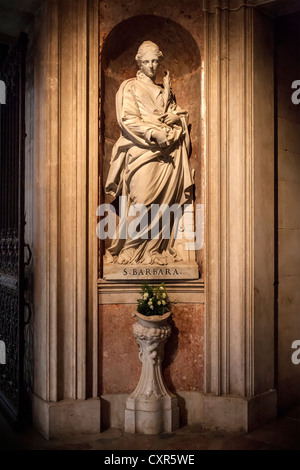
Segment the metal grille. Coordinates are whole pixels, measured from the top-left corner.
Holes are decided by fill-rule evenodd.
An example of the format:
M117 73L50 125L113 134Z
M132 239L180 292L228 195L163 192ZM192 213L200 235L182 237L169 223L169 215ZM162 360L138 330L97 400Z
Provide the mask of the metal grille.
M0 339L4 341L6 346L6 364L0 366L2 370L0 374L0 385L1 395L11 409L17 412L18 408L19 382L18 378L19 374L18 365L18 306L18 294L17 289L12 290L11 287L6 287L0 284L0 313L1 317L0 328Z
M25 132L25 60L27 44L27 36L22 33L15 47L8 56L0 71L0 78L6 84L6 104L0 106L0 340L5 343L6 355L6 363L0 365L0 403L14 420L19 420L22 412L23 373L24 323L24 154Z

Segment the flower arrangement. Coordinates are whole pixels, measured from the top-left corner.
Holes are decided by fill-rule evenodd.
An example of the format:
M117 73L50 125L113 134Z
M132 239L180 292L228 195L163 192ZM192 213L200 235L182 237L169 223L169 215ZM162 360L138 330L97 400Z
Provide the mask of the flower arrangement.
M142 298L137 301L138 302L137 311L144 316L163 315L171 311L172 303L169 298L166 291L164 283L162 283L158 286L154 287L150 286L146 283L144 283L141 292Z

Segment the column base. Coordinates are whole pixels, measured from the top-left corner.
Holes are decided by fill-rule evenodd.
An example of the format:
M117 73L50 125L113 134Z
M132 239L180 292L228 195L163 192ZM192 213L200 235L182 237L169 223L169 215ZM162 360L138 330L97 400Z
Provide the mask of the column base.
M158 434L164 432L172 432L179 428L179 410L176 397L165 396L159 399L151 400L143 400L139 398L128 398L126 402L125 417L125 432L131 433Z
M193 424L200 423L205 427L209 429L221 429L229 431L240 431L249 432L277 419L277 390L271 390L262 394L249 398L245 398L237 396L218 396L194 392L180 392L177 394L181 413L185 415L187 424Z
M84 434L100 433L100 399L74 400L64 400L56 402L46 402L33 393L32 401L33 425L47 440L69 435Z
M201 423L205 428L212 429L223 429L229 431L240 431L249 432L277 419L277 393L275 389L248 399L235 396L218 396L196 392L187 392L181 391L175 394L178 400L180 426L185 425L197 424ZM128 395L122 394L102 395L101 400L105 406L105 427L124 427L135 426L135 423L147 415L141 413L141 411L128 409ZM167 432L175 431L170 426ZM124 421L124 410L126 407L125 417ZM140 432L136 430L130 432Z

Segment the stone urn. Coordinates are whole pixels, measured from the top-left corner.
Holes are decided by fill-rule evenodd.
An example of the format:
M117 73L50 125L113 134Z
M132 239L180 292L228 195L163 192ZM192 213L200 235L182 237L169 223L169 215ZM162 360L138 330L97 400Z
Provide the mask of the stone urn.
M137 312L134 314L136 321L133 326L133 334L139 346L139 358L142 363L142 368L140 378L137 386L133 393L129 396L126 402L125 417L125 431L129 433L156 434L163 432L171 432L179 428L179 411L177 399L167 388L164 382L162 371L162 363L164 355L164 346L171 333L171 327L167 320L171 317L171 312L161 315L145 316Z

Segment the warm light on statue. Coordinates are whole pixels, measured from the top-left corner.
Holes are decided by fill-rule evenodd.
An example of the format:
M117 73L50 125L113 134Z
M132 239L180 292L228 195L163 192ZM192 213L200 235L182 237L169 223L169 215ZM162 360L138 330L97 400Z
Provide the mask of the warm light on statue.
M109 173L106 183L106 193L115 196L128 196L129 201L127 209L128 214L133 204L142 204L147 206L146 219L153 204L167 204L169 207L176 203L182 205L192 198L193 182L188 160L190 141L188 129L188 113L177 106L170 84L169 74L167 71L161 86L155 83L158 68L162 59L162 54L157 45L150 41L145 41L139 48L136 57L139 68L136 78L127 80L122 83L116 97L117 117L122 133L113 149ZM174 235L167 240L162 237L153 240L147 224L145 234L123 240L119 238L114 241L106 253L107 262L123 264L135 263L164 265L182 260L174 248ZM173 229L171 221L171 234Z
M124 265L167 266L191 261L192 265L181 274L181 278L198 278L198 268L192 255L185 254L185 260L178 250L176 244L179 223L185 207L193 201L193 187L194 183L189 163L190 139L188 124L188 113L177 105L170 83L169 72L165 73L162 85L156 83L157 71L164 56L157 45L150 41L144 41L139 48L136 57L139 69L135 78L125 80L121 85L116 96L116 107L118 123L121 129L121 135L113 147L109 171L105 187L106 193L116 198L120 196L128 201L110 247L106 250L104 272L104 278L110 279L109 274L113 266ZM138 230L126 232L126 237L122 236L124 223L129 227L136 223L137 212L139 216ZM124 270L113 274L111 279L124 278ZM157 216L153 218L153 207L160 207ZM171 217L165 217L165 211L171 212ZM175 214L174 207L178 209Z

